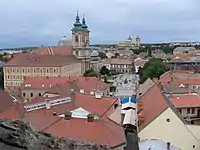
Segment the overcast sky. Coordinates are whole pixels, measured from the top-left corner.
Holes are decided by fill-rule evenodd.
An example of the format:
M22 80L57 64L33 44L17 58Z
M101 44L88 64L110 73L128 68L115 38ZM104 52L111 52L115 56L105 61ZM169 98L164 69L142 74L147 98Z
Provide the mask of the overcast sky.
M58 40L63 36L71 37L70 32L73 22L74 24L77 8L81 18L83 13L85 14L87 23L91 31L91 43L114 43L119 42L125 39L130 35L134 37L138 35L141 37L142 42L157 42L180 41L200 41L200 8L199 10L200 0L0 0L0 48L11 47L31 46L48 45L56 45Z

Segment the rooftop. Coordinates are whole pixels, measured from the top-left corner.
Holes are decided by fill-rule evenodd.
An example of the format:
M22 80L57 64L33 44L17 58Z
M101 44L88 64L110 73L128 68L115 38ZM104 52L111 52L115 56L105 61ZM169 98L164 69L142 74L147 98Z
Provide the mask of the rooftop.
M7 66L11 67L12 66L16 66L33 67L56 67L63 66L69 64L75 63L79 63L80 61L73 56L69 56L51 55L47 55L29 54L20 54L14 57L14 58L7 62L5 66L7 67Z
M65 55L69 56L70 54L72 57L73 53L73 47L71 46L43 46L38 48L33 52L40 55Z
M138 103L141 103L143 109L140 110L138 107L138 109L139 125L139 130L142 130L144 128L156 118L165 110L169 107L169 104L167 102L160 89L158 86L159 85L154 84L147 92L142 95L138 101ZM140 117L141 119L142 121L140 121ZM142 120L143 117L144 120Z
M114 58L110 58L108 59L104 59L103 58L102 63L111 64L115 64L124 65L122 64L127 65L131 65L132 63L133 62L129 59L120 59Z
M176 108L180 108L195 107L200 107L200 100L199 95L195 94L174 94L171 96L171 100L173 104L174 104Z
M175 51L186 51L195 50L197 48L193 47L178 47L173 50Z
M0 114L13 105L15 100L17 100L7 92L2 90L0 90Z
M84 91L84 93L89 93L93 90L105 90L109 88L109 85L99 79L100 78L94 77L79 77L75 78L61 77L43 78L39 77L26 77L21 87L23 88L42 89L48 89L47 93L48 92L57 93L57 92L66 91L67 87L69 87L71 84L74 88L75 91L75 89L79 90L83 89ZM88 86L89 85L91 86Z
M60 137L64 137L71 138L75 140L79 140L92 142L100 144L104 144L109 146L112 148L125 144L125 136L124 131L122 126L116 123L107 117L110 114L115 110L114 104L119 102L113 98L104 98L98 99L91 95L79 94L70 94L72 95L67 95L63 98L71 97L71 101L66 102L61 104L56 103L48 109L46 107L35 110L29 111L24 112L22 119L26 122L30 122L36 130L41 131L49 132L56 136ZM2 114L2 118L10 118L17 117L16 114L20 114L18 110L20 110L13 106L12 109L9 109ZM40 104L46 102L46 98L41 98L40 101L31 104L29 103L24 103L25 107L32 106L35 104ZM86 116L90 113L99 116L91 122L88 122ZM63 115L70 111L72 114L71 118L66 119ZM58 100L62 97L54 97L49 100L51 103L56 100ZM77 130L81 128L83 130ZM20 117L21 115L17 116Z

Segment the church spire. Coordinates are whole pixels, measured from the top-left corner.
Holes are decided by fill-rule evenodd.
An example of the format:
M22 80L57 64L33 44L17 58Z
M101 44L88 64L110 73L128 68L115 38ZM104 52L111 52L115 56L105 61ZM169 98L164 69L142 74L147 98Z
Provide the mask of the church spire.
M82 25L80 21L79 14L78 10L77 9L76 22L75 21L74 26L81 26Z
M82 28L86 28L87 30L88 26L86 24L85 17L83 13L82 26Z

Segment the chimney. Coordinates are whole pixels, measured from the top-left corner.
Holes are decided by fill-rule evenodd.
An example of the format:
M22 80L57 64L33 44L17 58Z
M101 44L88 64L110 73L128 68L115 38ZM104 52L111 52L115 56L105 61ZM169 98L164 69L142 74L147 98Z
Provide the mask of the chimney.
M53 116L56 116L58 114L55 112L53 112Z
M94 115L92 114L88 114L87 119L88 122L93 122L94 120Z
M170 142L167 142L167 150L170 150L170 144L171 146Z
M49 110L51 107L51 101L48 99L46 99L45 102L46 109Z
M76 93L75 92L74 89L71 89L70 91L70 95L71 93L72 95Z
M115 109L119 106L118 105L116 102L114 105L114 109Z
M95 98L100 99L102 98L103 94L102 92L95 92Z
M84 89L80 89L80 93L84 93L83 94L85 93L84 90Z
M65 116L65 120L70 120L72 116L72 113L69 111L68 111L64 114Z

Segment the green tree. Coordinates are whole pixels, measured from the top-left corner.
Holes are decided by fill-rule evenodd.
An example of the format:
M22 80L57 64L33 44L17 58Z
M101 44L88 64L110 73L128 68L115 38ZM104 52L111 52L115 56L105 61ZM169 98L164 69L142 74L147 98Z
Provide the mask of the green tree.
M91 68L91 69L85 71L85 72L83 76L86 77L92 77L100 75L99 74Z
M105 66L103 66L100 70L100 74L103 75L110 75L110 70Z
M102 60L103 59L107 58L106 54L102 52L99 52L99 56Z
M155 78L159 78L161 75L167 71L168 71L168 70L167 66L163 63L161 59L151 58L153 59L151 59L145 64L143 68L139 68L139 71L138 72L140 76L140 82L143 83L147 78L151 78L151 79Z

